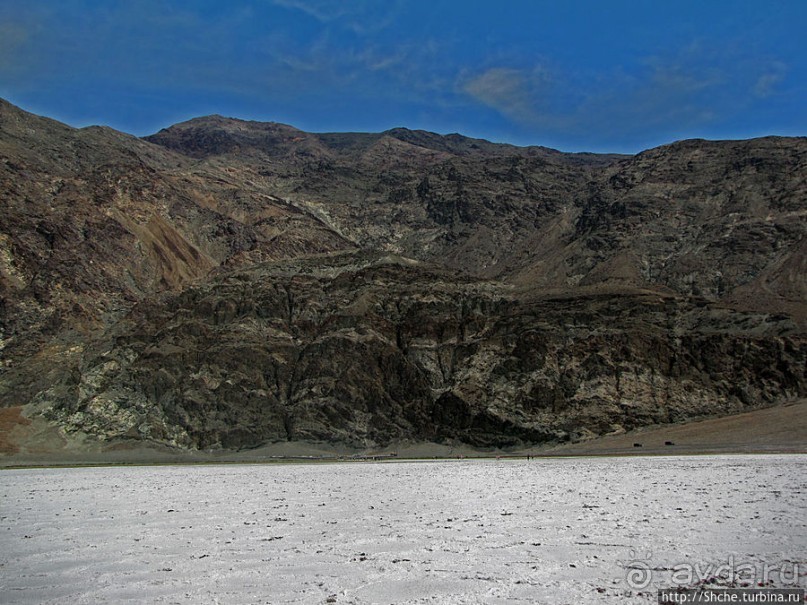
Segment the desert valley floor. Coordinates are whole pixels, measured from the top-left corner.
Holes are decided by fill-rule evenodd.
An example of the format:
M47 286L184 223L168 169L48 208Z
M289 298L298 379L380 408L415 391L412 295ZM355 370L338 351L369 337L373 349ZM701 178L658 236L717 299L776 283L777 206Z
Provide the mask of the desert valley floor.
M735 583L769 581L770 585L786 587L807 582L807 455L725 455L649 457L296 464L159 466L3 470L0 474L0 592L4 603L528 603L656 603L656 588L698 584L718 571L735 575Z

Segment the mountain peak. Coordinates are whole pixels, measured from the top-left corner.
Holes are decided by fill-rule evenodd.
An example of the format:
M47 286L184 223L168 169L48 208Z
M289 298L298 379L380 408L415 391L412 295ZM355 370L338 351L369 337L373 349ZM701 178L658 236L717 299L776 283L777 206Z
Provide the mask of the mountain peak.
M145 138L148 141L193 157L205 157L252 149L274 154L278 148L304 139L311 136L291 126L275 122L248 121L214 114L195 118L173 125Z

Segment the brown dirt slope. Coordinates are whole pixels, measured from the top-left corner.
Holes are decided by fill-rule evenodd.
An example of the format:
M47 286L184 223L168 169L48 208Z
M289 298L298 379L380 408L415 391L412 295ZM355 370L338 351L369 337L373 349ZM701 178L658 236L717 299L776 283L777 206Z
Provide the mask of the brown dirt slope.
M807 453L807 400L802 399L773 407L724 417L673 425L650 427L619 435L607 436L585 442L554 448L545 452L568 455L668 454L760 452L794 452ZM643 447L635 447L634 443L641 443ZM664 445L669 441L675 445Z
M12 436L12 431L17 427L23 427L30 424L30 420L25 418L21 415L22 407L12 407L10 408L0 409L0 454L14 454L20 451L15 439Z

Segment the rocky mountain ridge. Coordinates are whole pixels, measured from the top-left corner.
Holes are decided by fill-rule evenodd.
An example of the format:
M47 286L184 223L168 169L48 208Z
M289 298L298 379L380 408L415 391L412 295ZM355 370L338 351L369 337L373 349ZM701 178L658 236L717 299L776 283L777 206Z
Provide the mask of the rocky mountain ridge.
M73 129L0 101L0 186L5 211L0 218L1 403L46 416L63 432L109 443L135 440L188 448L243 448L279 440L333 441L359 447L403 440L455 440L483 447L572 440L662 422L741 411L805 395L807 268L807 139L772 137L747 141L684 141L630 156L579 155L397 128L380 134L310 134L281 124L248 122L215 116L190 120L141 140L106 128Z

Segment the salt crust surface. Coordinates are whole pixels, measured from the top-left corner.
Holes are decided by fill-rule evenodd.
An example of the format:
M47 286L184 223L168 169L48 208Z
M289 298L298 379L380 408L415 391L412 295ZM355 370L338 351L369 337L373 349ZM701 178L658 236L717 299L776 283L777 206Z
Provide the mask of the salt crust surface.
M124 467L8 470L0 472L0 603L551 603L656 603L656 588L674 586L673 571L689 564L696 574L721 565L752 565L756 570L801 568L800 586L807 580L807 455L728 455L720 456L429 461L425 462Z

